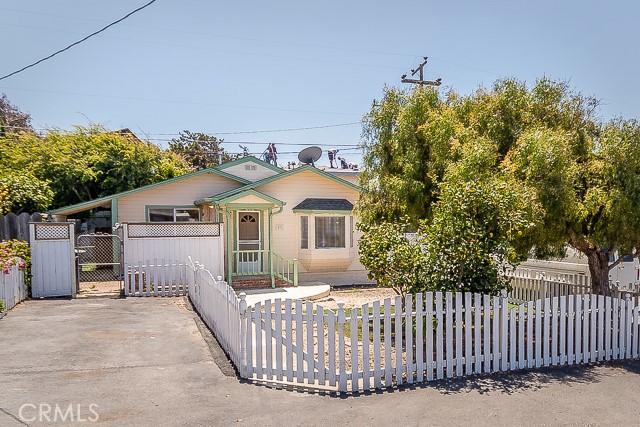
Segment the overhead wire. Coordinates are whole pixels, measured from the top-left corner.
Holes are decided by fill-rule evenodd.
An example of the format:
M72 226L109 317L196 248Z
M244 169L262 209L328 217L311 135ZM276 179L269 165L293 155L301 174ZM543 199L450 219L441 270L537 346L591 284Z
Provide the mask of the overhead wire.
M112 22L98 30L93 32L79 40L72 43L56 51L49 55L12 72L2 76L0 76L0 81L6 79L24 71L52 58L68 50L101 33L111 27L123 21L134 14L144 9L157 1L158 0L150 0L150 1L128 13L117 20Z

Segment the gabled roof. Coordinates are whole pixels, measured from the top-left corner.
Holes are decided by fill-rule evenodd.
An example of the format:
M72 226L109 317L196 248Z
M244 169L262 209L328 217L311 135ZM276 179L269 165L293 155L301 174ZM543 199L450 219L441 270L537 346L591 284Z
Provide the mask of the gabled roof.
M281 179L290 176L306 171L310 171L333 181L339 184L354 190L359 191L362 189L357 185L316 168L308 165L305 165L291 170L282 170L279 174L259 180L236 189L234 189L196 201L196 204L208 202L215 202L215 199L218 199L222 197L228 197L237 193L245 191L249 189L254 189L258 187Z
M216 204L227 204L232 203L237 200L247 196L254 196L259 198L269 204L272 204L276 206L282 206L286 203L280 200L253 189L249 189L245 187L242 187L238 190L242 190L230 195L224 195L226 192L212 197L212 202Z
M252 182L247 180L225 172L214 167L200 170L155 183L147 185L130 190L80 203L59 208L49 211L50 214L68 215L90 209L99 206L104 205L115 198L146 190L192 177L209 173L224 177L238 182L243 184L247 184Z
M345 199L317 198L307 198L293 208L293 211L352 211L353 205L351 202Z
M280 173L284 172L284 170L278 167L264 161L253 156L245 156L235 160L223 163L223 164L216 166L216 169L223 170L229 167L239 165L248 162L253 162L260 165L277 172Z

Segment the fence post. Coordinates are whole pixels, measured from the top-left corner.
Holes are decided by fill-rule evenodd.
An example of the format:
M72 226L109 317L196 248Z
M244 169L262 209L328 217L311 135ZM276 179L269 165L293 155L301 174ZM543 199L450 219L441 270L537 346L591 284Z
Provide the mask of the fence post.
M346 320L345 318L344 303L339 301L338 306L338 344L339 366L339 385L338 390L341 394L347 391L347 378L346 373L345 350L345 332L344 327Z
M240 376L243 378L247 378L247 367L246 352L247 350L246 345L247 323L247 310L246 293L242 292L239 295L240 301L239 306L241 317L240 345Z
M298 286L298 259L294 259L293 261L294 265L294 276L293 280L294 284L294 288Z

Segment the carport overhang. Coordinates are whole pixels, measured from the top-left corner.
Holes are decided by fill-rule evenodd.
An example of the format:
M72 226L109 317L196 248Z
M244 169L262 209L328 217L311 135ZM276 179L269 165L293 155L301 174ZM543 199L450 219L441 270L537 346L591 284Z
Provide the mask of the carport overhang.
M112 196L105 197L60 208L49 211L48 214L61 217L65 217L82 212L88 211L100 207L111 208L111 220L112 226L115 226L117 219L117 197Z

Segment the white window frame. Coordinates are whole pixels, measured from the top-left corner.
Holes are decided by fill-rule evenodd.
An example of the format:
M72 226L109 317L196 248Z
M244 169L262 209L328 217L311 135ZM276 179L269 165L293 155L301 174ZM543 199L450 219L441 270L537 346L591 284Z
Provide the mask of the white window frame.
M198 218L197 222L202 222L202 214L201 210L198 206L188 205L190 206L184 205L177 205L173 206L169 205L165 206L166 205L146 205L146 218L147 222L155 222L153 223L166 222L164 221L151 221L151 211L154 209L162 210L166 210L173 209L173 221L167 221L173 223L177 223L176 218L176 210L198 210Z
M325 215L314 215L314 228L313 232L314 242L313 247L317 250L342 250L348 248L348 241L347 243L348 234L346 228L348 225L347 215L342 215L329 214ZM317 218L343 218L344 225L342 229L344 236L343 240L344 244L343 246L323 247L318 247L317 236Z

